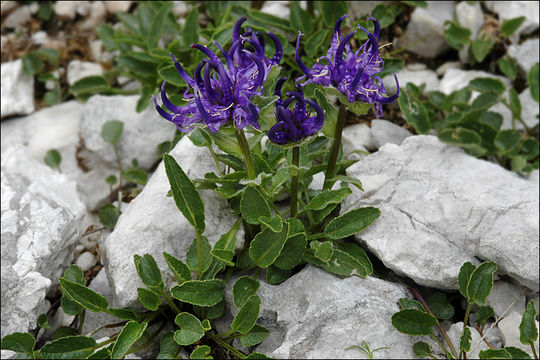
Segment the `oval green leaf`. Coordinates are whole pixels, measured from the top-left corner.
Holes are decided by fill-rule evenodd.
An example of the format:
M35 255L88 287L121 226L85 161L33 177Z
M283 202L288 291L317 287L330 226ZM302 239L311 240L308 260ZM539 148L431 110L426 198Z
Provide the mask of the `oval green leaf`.
M435 317L425 312L414 309L406 309L400 311L392 316L392 325L399 331L406 334L419 336L424 335L433 335L433 326L436 326L437 321Z
M104 92L110 89L110 86L106 78L102 76L88 76L78 80L69 88L69 92L75 95L80 95L97 93Z
M168 332L161 337L160 342L160 351L155 359L173 359L178 353L180 349L179 345L175 342L174 335L172 332Z
M103 296L85 286L78 283L67 280L64 278L58 278L65 295L71 300L75 302L86 309L95 312L99 312L103 311L108 308L108 303L107 299Z
M250 224L259 224L259 219L261 216L271 218L272 216L269 205L263 196L258 190L251 186L247 186L243 194L240 204L240 209L242 213L242 217Z
M150 288L156 288L158 287L162 289L164 288L164 285L161 273L158 266L153 257L149 254L145 254L138 262L135 262L137 271L143 283Z
M223 297L225 286L224 281L217 279L211 280L193 280L187 281L180 285L176 285L170 290L173 297L181 301L195 305L208 307L216 305Z
M123 328L120 333L113 347L111 354L111 358L116 359L122 359L131 347L143 334L148 324L147 321L141 324L135 321L129 321Z
M257 291L260 285L259 281L255 280L248 276L242 276L234 283L233 288L233 295L234 303L237 308L241 308L247 301L250 296L256 294Z
M261 325L255 324L249 332L244 335L240 337L240 341L243 346L248 347L257 345L261 343L270 335L270 331Z
M46 154L44 161L49 167L54 168L59 166L62 160L61 154L55 149L50 149Z
M173 256L163 251L163 255L169 267L180 284L186 281L192 280L191 272L185 263Z
M101 132L101 136L104 141L109 143L116 144L123 132L124 122L117 120L110 120L103 124Z
M6 336L1 340L1 350L9 350L14 351L20 353L32 353L34 349L35 344L35 340L33 336L28 333L17 332Z
M147 309L151 311L156 311L161 303L161 301L160 297L153 292L145 288L138 288L137 290L138 294L138 298L142 305Z
M53 341L43 346L39 351L40 357L46 359L84 359L93 353L97 342L93 338L84 336L67 336Z
M203 337L205 332L201 323L199 319L193 315L186 312L182 312L177 315L175 320L176 325L181 329L174 332L174 340L180 345L185 346L190 345L197 341Z
M129 183L132 183L142 185L146 185L147 181L148 181L148 177L147 173L143 170L139 168L131 168L126 171L122 172L122 176L125 181Z
M258 317L260 309L261 299L256 295L251 295L240 309L234 318L232 324L232 330L236 331L243 334L247 334L254 326Z
M380 210L373 207L367 207L363 208L357 209L348 212L338 217L331 220L326 226L324 230L324 234L331 239L342 239L355 234L363 230L373 223L380 215Z
M467 286L468 302L470 304L474 302L479 305L482 305L486 300L490 293L493 286L493 277L494 273L497 269L497 265L493 262L486 262L478 266L471 275L470 279Z
M281 232L276 233L267 228L257 234L250 244L249 251L249 255L252 260L262 268L266 268L274 262L280 254L284 246L287 239L288 225L285 223Z
M520 343L527 345L532 345L537 340L538 336L538 330L536 326L536 316L537 312L534 300L530 300L523 315L522 320L519 327L520 331Z

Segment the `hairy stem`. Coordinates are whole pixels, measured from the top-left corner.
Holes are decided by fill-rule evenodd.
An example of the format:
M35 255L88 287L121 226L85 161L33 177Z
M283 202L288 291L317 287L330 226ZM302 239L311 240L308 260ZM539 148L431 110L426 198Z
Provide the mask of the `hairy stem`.
M298 207L298 171L296 168L293 172L291 180L291 188L290 211L290 216L295 217L297 213ZM292 165L298 168L299 164L299 146L295 146L293 149L292 158Z
M538 360L538 356L536 350L534 346L534 342L531 344L530 344L534 358Z
M221 339L221 338L214 335L210 335L210 338L217 344L221 347L229 351L241 359L245 359L246 357L243 353L233 347Z
M335 131L334 139L329 157L328 162L324 183L323 190L331 188L333 184L333 179L335 175L336 163L338 155L341 142L342 133L345 123L347 114L347 110L346 105L340 104Z
M237 139L243 155L247 173L249 179L251 180L255 179L255 170L252 157L248 142L243 131L235 128L235 134Z
M159 287L158 286L159 291L169 305L177 314L181 312L181 310L167 294L164 290Z

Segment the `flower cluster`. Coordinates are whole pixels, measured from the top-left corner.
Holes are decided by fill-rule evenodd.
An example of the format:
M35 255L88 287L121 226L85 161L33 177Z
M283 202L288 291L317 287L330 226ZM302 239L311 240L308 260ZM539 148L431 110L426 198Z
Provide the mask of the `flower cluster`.
M188 132L192 130L194 124L204 123L211 132L216 132L231 119L239 130L249 125L259 129L258 118L259 109L251 101L252 97L257 94L261 95L264 89L263 85L272 66L280 63L283 51L281 42L273 33L267 33L274 43L276 48L275 55L269 60L265 55L264 49L265 45L263 34L247 28L244 34L240 34L241 24L248 19L244 17L238 20L233 30L232 45L227 53L217 42L213 42L219 49L225 59L225 63L213 52L205 46L193 43L192 47L204 53L207 57L195 67L194 76L190 77L171 53L170 55L177 70L188 86L183 98L188 102L183 106L178 106L171 103L165 94L165 81L161 88L161 98L165 107L170 113L162 109L158 104L155 97L153 98L156 109L162 117L174 123L181 132ZM250 44L254 51L247 50L245 44Z
M323 127L324 119L324 112L318 104L311 100L305 98L301 87L297 87L297 91L292 91L287 93L288 98L283 101L281 95L281 88L286 79L284 76L276 83L275 94L280 97L276 102L276 113L277 123L269 130L268 135L269 139L274 142L281 145L296 143L307 137L315 134ZM316 116L311 116L307 110L306 103L310 105L316 112ZM289 110L288 106L296 99L296 104L293 111Z
M304 65L299 56L299 47L302 34L298 35L295 55L298 65L305 74L295 81L299 82L307 78L301 86L311 83L327 86L334 85L351 102L358 101L376 104L377 116L382 116L382 104L396 100L399 95L399 85L396 75L394 74L398 89L395 95L388 97L383 96L386 91L379 76L373 76L383 69L384 63L380 56L378 43L380 28L379 22L373 16L367 19L374 21L374 30L373 34L361 26L357 27L367 33L368 39L356 52L352 52L349 41L357 33L354 31L342 37L340 33L341 25L347 14L336 21L330 47L326 56L320 57L311 69ZM328 64L322 64L323 59Z

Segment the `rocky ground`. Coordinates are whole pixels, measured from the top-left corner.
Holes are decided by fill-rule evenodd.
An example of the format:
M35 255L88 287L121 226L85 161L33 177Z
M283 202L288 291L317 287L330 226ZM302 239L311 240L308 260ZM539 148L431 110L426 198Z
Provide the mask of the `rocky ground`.
M58 303L58 278L70 263L81 267L91 287L105 296L116 307L138 307L136 287L141 285L133 264L133 254L152 253L163 271L167 267L161 255L164 250L183 259L194 235L192 227L178 212L172 199L164 195L170 188L155 145L173 138L174 126L162 120L151 106L141 113L135 111L138 95L92 96L85 104L68 96L58 104L47 108L41 99L47 88L22 72L21 56L31 50L49 46L61 51L57 76L63 89L85 76L104 74L114 54L106 52L94 29L101 23L113 21L115 12L132 10L135 2L58 2L52 7L58 22L44 32L37 5L4 1L2 5L1 178L2 311L1 336L34 328L37 316L43 312L53 316L52 327L69 325L74 318L63 313ZM398 310L397 299L413 296L404 284L411 280L428 293L439 289L455 295L459 268L467 260L476 265L487 259L498 262L498 277L488 303L499 317L522 291L526 290L487 339L493 346L514 346L528 350L519 341L519 325L527 299L539 297L539 171L524 177L491 162L475 158L459 148L441 142L435 135L418 135L405 123L396 103L387 108L382 119L357 120L344 129L344 155L362 160L347 169L347 175L361 180L365 191L354 189L341 208L376 205L382 212L380 219L355 238L376 260L377 276L340 278L310 265L280 285L261 284L261 324L271 330L271 336L256 349L275 358L359 358L365 354L345 348L367 341L371 348L391 347L375 353L375 357L413 357L412 344L419 339L396 332L389 319ZM407 66L397 74L402 86L409 82L448 94L480 76L496 77L519 90L524 120L531 127L537 123L538 104L529 98L526 86L486 69L471 68L463 51L449 58L449 48L442 35L443 21L455 18L475 32L495 21L526 15L526 19L505 51L517 60L519 71L526 74L538 59L538 2L474 2L431 2L427 9L415 8L394 32L393 49L407 48L402 54ZM124 133L119 142L119 152L125 168L136 158L140 168L152 173L146 186L139 186L134 200L123 205L123 212L113 233L103 228L96 215L100 206L110 201L110 189L104 178L117 172L113 148L99 136L102 124L113 119L124 121ZM194 146L184 137L171 152L191 179L201 177L215 165L206 150ZM210 191L201 191L206 208L207 238L213 243L234 223L225 201ZM261 11L288 18L288 2L265 2ZM62 154L61 172L45 165L43 159L50 148L55 148ZM88 332L108 319L88 316L83 332ZM175 0L175 13L182 22L189 5ZM457 343L462 324L444 324ZM504 117L503 128L511 128L511 114L503 105L498 109ZM350 4L352 13L361 13L374 2ZM141 85L118 77L115 81L128 89ZM225 298L230 306L233 298L229 290ZM312 187L322 186L322 179L315 179ZM225 327L235 307L231 305ZM476 351L489 348L485 342Z

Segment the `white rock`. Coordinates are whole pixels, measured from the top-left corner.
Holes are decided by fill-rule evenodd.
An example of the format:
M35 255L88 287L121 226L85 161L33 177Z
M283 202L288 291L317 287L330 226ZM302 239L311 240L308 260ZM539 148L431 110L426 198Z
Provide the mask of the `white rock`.
M381 4L388 6L393 3L390 1L348 1L348 8L352 15L350 19L359 19L363 17L361 16L367 15L377 6Z
M494 285L489 297L488 297L485 305L492 307L497 317L501 317L510 305L517 299L517 300L508 312L515 311L522 314L525 310L525 296L518 297L522 289L521 287L515 285L505 281L500 280L494 282Z
M354 124L345 127L342 134L342 138L343 150L344 156L347 156L354 151L360 149L363 147L369 150L376 150L376 147L374 145L370 127L366 124Z
M399 71L397 75L399 81L400 87L405 88L406 84L410 82L417 86L424 84L426 84L424 91L425 94L439 89L439 79L434 71L425 69L415 66L417 64L412 64ZM397 85L393 76L393 75L384 76L383 83L388 94L394 94L397 90Z
M443 36L444 21L453 21L454 1L446 1L434 2L428 2L428 6L426 9L418 7L414 9L411 18L404 35L399 38L394 40L396 47L401 48L407 46L408 50L414 53L427 58L433 58L450 49Z
M35 111L34 98L34 78L26 74L22 71L22 60L19 59L14 61L2 63L0 66L1 72L1 118L18 114L29 114Z
M100 313L88 313L84 321L82 334L86 334L103 325L118 322L118 318L106 313L102 312ZM89 284L90 289L104 296L111 307L112 299L112 290L104 268L102 268ZM100 330L96 334L96 336L111 336L119 330L111 327L110 329L105 328Z
M479 359L479 351L485 350L489 348L486 343L482 340L480 335L475 328L469 327L471 334L471 352L467 352L467 359ZM463 329L463 321L456 323L451 325L447 332L447 334L455 348L459 350L460 339ZM473 348L477 343L480 344L473 349Z
M529 345L525 345L520 342L520 331L519 327L521 322L523 313L519 313L514 310L503 319L499 321L498 326L501 332L502 336L503 343L505 347L511 346L519 348L524 351L530 354L531 353L531 349ZM538 321L535 320L537 330L539 326ZM537 309L538 312L538 306Z
M398 273L409 277L419 284L444 289L457 289L457 273L464 262L469 261L479 264L476 258L495 261L498 265L498 274L506 274L533 290L538 289L538 239L539 233L538 182L526 180L496 164L467 155L462 149L442 143L435 136L412 136L405 139L400 147L389 143L362 161L348 168L347 175L357 178L363 183L364 193L353 188L353 194L344 200L341 211L345 212L361 206L375 206L381 210L381 216L368 228L356 236L357 240L365 245L382 260L385 265Z
M461 69L463 65L462 64L460 61L451 61L443 64L436 69L436 74L440 77L444 76L448 69Z
M540 43L538 38L534 38L525 41L519 45L514 44L509 46L507 51L510 56L516 60L519 69L522 76L526 78L529 72L533 65L540 61L539 50L539 43Z
M97 259L95 255L87 251L79 255L75 262L75 265L79 266L83 272L90 270L93 266L97 264Z
M501 80L507 88L511 86L511 80L507 78L502 76L494 75L490 73L482 71L470 70L452 69L448 69L440 83L440 91L448 95L454 91L467 87L470 81L476 78L483 77L487 77ZM476 92L473 92L473 99Z
M265 13L285 19L289 19L290 9L287 5L288 5L287 2L283 1L265 1L264 4L260 10L261 12Z
M59 1L54 4L54 9L56 16L60 18L62 20L71 20L75 19L77 6L82 2L79 1Z
M70 85L72 85L77 81L85 77L98 75L99 76L104 74L104 69L100 64L96 63L88 62L77 60L73 60L69 62L67 70L67 80Z
M107 14L107 11L103 1L93 1L90 5L89 13L90 13L87 19L77 25L79 29L84 31L89 30L95 29L99 25L104 22Z
M3 22L3 26L13 29L23 27L21 26L30 21L32 16L30 6L20 6L9 14Z
M268 338L254 350L273 358L284 359L298 358L313 359L361 358L365 355L359 350L344 350L353 345L358 345L367 340L370 348L389 347L391 348L375 352L377 358L414 358L412 347L415 339L398 332L391 324L391 316L399 310L397 299L408 296L406 289L402 286L370 276L364 279L357 277L340 278L314 266L308 265L297 274L279 285L269 285L262 280L258 292L262 301L258 323L268 328L271 332ZM232 299L232 280L228 285L225 297L227 309L233 313L237 312Z
M88 1L79 1L78 3L77 1L76 12L76 13L82 16L83 17L87 17L91 12L91 8L92 2Z
M104 1L107 12L114 14L117 12L127 12L131 6L131 4L134 2L130 1Z
M0 4L0 9L2 13L6 15L10 12L17 8L19 6L19 2L15 1L8 0L6 1L2 1Z
M480 3L470 4L466 1L462 1L457 4L455 9L456 19L461 27L471 30L471 34L470 39L475 40L479 32L483 25L484 21L484 16L481 8ZM459 52L460 60L464 63L468 63L468 52L469 46L465 44Z
M49 40L46 32L44 31L38 31L31 36L33 43L37 45L42 45L48 42Z
M529 87L527 88L519 95L519 99L521 103L522 111L522 118L529 128L532 128L538 124L539 120L537 116L539 113L539 103L534 100L531 96ZM523 129L523 125L519 121L515 124L517 129Z
M176 18L177 17L183 17L187 14L189 10L188 5L185 1L173 1L173 6L172 10Z
M539 5L538 1L485 1L484 3L487 9L496 13L499 15L499 20L501 23L506 20L522 16L526 18L524 22L517 31L518 34L526 34L538 29L540 22Z
M142 255L149 253L154 257L164 276L164 280L169 287L172 283L173 277L161 253L165 251L183 260L189 247L195 237L194 229L179 211L172 197L166 196L170 186L162 161L140 194L129 204L120 217L114 231L106 240L102 249L109 280L111 281L115 306L124 307L140 307L135 289L143 284L137 274L133 261L134 254ZM229 231L236 219L230 212L228 203L213 191L200 191L205 208L206 230L205 235L213 245L220 236ZM169 154L174 157L190 179L203 178L205 173L215 170L215 165L208 150L194 146L188 137L184 137ZM241 246L243 242L243 231L238 231L237 236L237 245Z
M373 142L375 147L379 148L388 143L396 144L400 146L404 139L412 135L408 130L389 121L380 119L376 119L371 121L371 133L373 137Z

